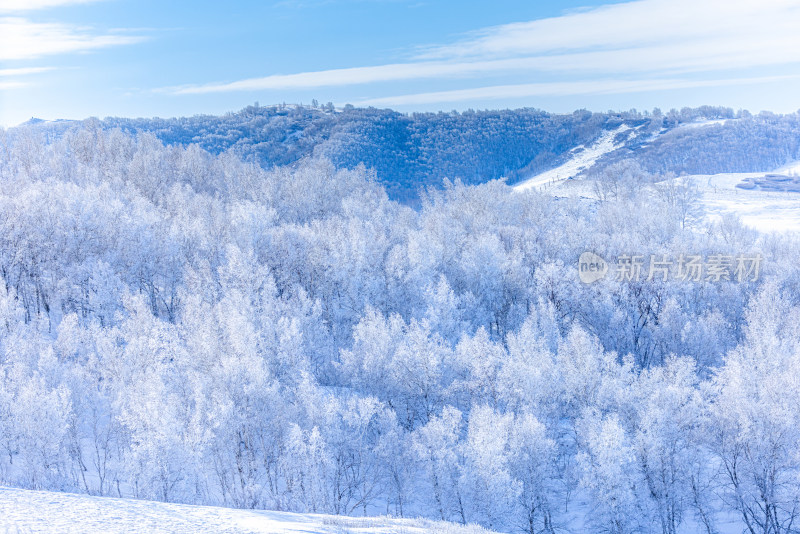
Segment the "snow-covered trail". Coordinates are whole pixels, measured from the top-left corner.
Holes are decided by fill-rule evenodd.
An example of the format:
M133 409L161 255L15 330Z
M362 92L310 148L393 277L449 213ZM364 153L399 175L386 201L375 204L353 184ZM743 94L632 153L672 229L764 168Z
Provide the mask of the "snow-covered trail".
M0 534L63 533L98 534L151 534L155 533L186 534L206 533L269 534L317 533L322 534L420 534L431 532L446 534L491 534L480 527L459 525L418 519L400 519L381 517L358 518L313 514L296 514L285 512L242 510L208 506L197 506L128 499L122 499L0 487Z
M617 135L631 129L628 125L622 125L614 130L606 132L593 144L589 147L579 146L571 150L573 156L563 164L557 167L541 173L513 186L516 191L522 191L543 186L572 178L593 165L604 155L622 146L614 141Z

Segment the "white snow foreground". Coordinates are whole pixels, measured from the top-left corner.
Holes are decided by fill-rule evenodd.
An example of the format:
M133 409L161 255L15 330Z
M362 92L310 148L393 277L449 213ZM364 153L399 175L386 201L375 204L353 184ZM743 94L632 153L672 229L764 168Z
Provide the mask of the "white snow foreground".
M481 527L418 519L402 519L383 517L366 517L360 518L328 515L233 509L220 507L188 505L136 500L0 487L0 534L59 533L104 534L203 533L259 534L263 533L376 534L417 534L426 533L457 534L491 534Z

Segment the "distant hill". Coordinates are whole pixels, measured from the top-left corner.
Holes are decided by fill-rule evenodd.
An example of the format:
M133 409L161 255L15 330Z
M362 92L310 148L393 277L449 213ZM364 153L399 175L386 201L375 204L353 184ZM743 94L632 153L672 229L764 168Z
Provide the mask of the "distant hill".
M374 170L392 198L412 203L426 187L440 187L446 178L473 185L505 177L511 185L566 163L579 149L590 146L622 126L627 133L615 142L616 149L604 155L582 172L589 172L623 159L634 159L650 173L698 174L703 173L768 171L800 158L800 115L755 114L717 107L686 108L663 113L658 110L651 112L593 113L582 109L569 114L554 114L536 109L499 110L405 114L386 109L321 106L253 105L235 113L164 119L104 118L104 128L119 128L128 132L151 132L166 144L197 144L214 155L229 150L266 168L289 165L309 156L326 157L339 167L354 167L361 164ZM70 123L30 120L28 126L63 131Z
M421 188L440 185L444 178L458 179L471 184L514 175L524 169L547 169L574 146L592 141L606 129L616 127L628 118L619 115L597 114L581 111L566 115L556 115L533 109L447 113L404 114L389 110L349 108L341 110L295 106L250 107L222 116L201 116L173 119L105 119L105 125L129 131L150 131L167 144L196 143L213 154L231 149L248 160L256 161L266 167L291 164L306 156L325 156L339 166L352 167L361 163L374 170L393 198L407 200L415 198Z

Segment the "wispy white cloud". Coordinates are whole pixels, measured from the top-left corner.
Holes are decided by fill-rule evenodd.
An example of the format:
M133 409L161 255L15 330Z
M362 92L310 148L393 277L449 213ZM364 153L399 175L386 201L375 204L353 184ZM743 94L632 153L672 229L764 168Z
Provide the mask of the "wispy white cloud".
M800 17L800 3L794 0L679 0L641 0L632 2L611 4L562 16L487 28L473 33L462 40L452 44L428 47L417 53L417 59L428 59L482 57L501 57L593 49L619 50L656 45L676 45L710 39L724 39L731 43L758 38L768 38L782 32L795 33ZM697 49L697 54L704 54L703 49Z
M111 32L99 33L90 28L80 27L59 23L41 23L18 17L0 17L0 61L31 59L51 55L89 51L114 46L137 43L145 40L145 36L128 34L124 32Z
M0 91L24 88L32 85L31 82L18 79L16 77L23 77L37 74L54 70L54 67L22 67L20 68L12 68L0 69Z
M410 0L279 0L273 4L279 7L286 7L302 9L314 8L326 5L348 3L374 3L383 4L408 2Z
M618 94L712 87L763 84L791 81L800 79L800 74L780 76L719 79L707 80L673 79L615 80L560 82L502 85L456 90L399 95L361 100L355 104L365 106L392 106L448 103L478 100L496 100L527 97L569 96L592 94Z
M724 39L707 39L702 42L682 43L668 46L664 45L644 46L636 49L592 51L540 56L472 61L426 61L315 71L284 75L280 74L225 83L217 83L164 88L158 91L179 94L199 94L244 91L292 89L354 85L381 82L445 78L469 78L477 75L527 72L576 73L596 74L601 73L682 73L734 68L738 69L800 62L800 39L795 35L778 34L758 42L743 41L732 43ZM698 54L698 46L705 52Z
M25 82L14 80L6 81L0 80L0 91L21 88L29 86L29 84Z
M23 68L14 68L0 69L0 77L23 76L45 72L49 71L54 70L53 67L25 67Z
M30 11L56 7L68 5L88 3L97 1L99 0L0 0L0 12L13 12Z
M247 79L228 83L193 85L165 88L160 90L177 94L196 94L238 91L308 88L327 86L343 86L379 82L459 76L464 76L481 72L513 69L517 66L500 62L488 62L454 63L437 61L433 62L401 63L367 67L358 67L308 72L284 75L273 75L264 77Z
M417 49L409 62L373 66L273 75L222 83L191 85L160 89L173 94L195 94L263 90L296 89L429 79L475 78L489 74L562 76L567 73L592 79L600 73L622 77L643 76L674 76L681 73L700 72L711 74L728 69L742 69L800 63L800 2L793 0L640 0L567 13L562 16L488 28L473 33L454 43Z

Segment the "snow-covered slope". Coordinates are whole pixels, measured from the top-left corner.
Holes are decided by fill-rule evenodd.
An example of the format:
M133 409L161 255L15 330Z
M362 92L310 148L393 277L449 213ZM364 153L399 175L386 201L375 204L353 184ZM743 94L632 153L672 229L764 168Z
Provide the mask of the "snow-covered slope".
M622 143L615 143L615 139L619 134L632 129L628 126L622 125L615 129L604 133L595 143L588 147L580 146L570 150L571 158L562 165L536 175L515 185L514 190L521 191L546 186L572 178L593 165L604 155L620 147Z
M777 173L792 176L800 176L800 161L793 161L781 167L775 171Z
M466 526L420 519L399 519L382 517L360 518L312 514L296 514L284 512L242 510L205 506L197 506L27 490L0 487L0 533L44 533L119 534L152 533L188 534L205 533L266 533L375 534L380 533L413 534L432 533L453 534L491 534L487 530L474 526Z

